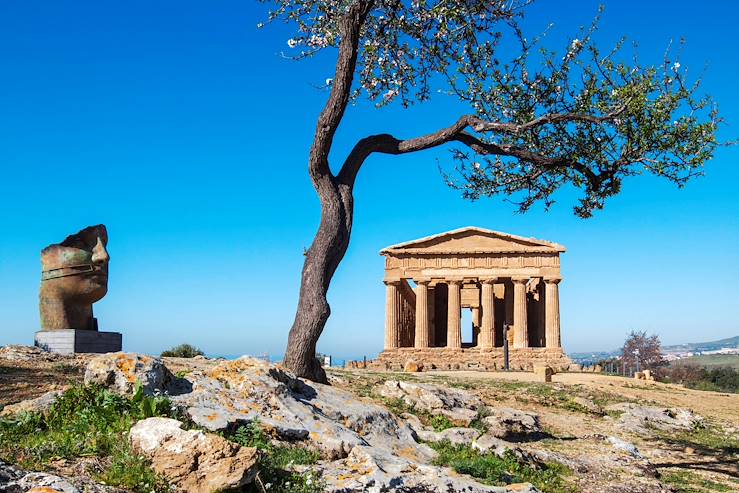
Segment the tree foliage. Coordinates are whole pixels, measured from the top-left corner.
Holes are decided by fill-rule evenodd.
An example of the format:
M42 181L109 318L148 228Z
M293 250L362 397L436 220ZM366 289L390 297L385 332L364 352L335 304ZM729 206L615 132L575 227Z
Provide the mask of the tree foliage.
M646 331L632 331L627 338L621 350L621 358L623 363L628 367L633 368L637 368L637 359L641 369L649 369L653 370L668 363L663 359L661 349L661 343L658 335L647 336Z
M606 199L620 192L623 178L648 172L682 186L701 173L704 163L711 158L718 144L715 133L722 120L711 97L699 94L700 80L688 81L688 69L682 66L673 50L668 48L660 65L642 65L636 53L625 55L626 39L618 40L611 50L602 51L593 41L599 18L575 37L568 38L559 53L542 45L543 35L527 38L520 24L529 1L371 1L275 0L268 19L293 21L298 30L288 42L296 58L308 57L323 49L337 47L342 38L340 21L353 6L365 12L356 53L356 76L350 89L352 97L366 96L380 106L398 102L406 107L427 100L438 93L454 96L471 108L453 141L463 144L452 151L456 172L446 174L447 182L469 199L498 195L510 196L523 212L539 201L550 207L555 192L568 184L582 190L574 213L585 218L604 206Z

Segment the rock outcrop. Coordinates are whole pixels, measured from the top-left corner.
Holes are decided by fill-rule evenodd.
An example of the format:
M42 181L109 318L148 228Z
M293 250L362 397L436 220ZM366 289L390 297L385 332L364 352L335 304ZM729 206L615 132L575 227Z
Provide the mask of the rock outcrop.
M231 429L239 424L257 421L275 441L299 444L319 451L323 459L317 467L328 492L371 491L416 491L445 493L450 491L483 492L505 492L506 488L486 486L446 468L430 465L436 453L426 445L417 442L410 427L382 406L358 398L353 394L331 386L305 382L280 367L256 359L243 357L237 360L221 362L210 368L193 371L184 377L188 384L187 390L168 388L166 379L152 378L149 383L164 386L161 390L170 393L172 401L196 424L210 431ZM126 365L127 371L122 370L115 355L106 359L97 357L90 374L114 376L96 379L115 388L133 388L117 382L137 374ZM481 404L480 400L462 391L458 396L455 388L446 393L441 404L432 400L430 390L423 398L431 409L464 409ZM140 431L135 428L131 430L132 440L144 449L146 440L139 439ZM158 363L148 362L142 368L158 368ZM168 432L148 433L154 437L165 436ZM166 430L174 429L173 424L165 425ZM172 468L183 469L187 466L182 464ZM135 355L126 355L128 362Z
M632 403L619 403L605 408L606 411L618 411L622 412L617 424L621 430L634 433L646 433L650 427L666 431L689 430L702 423L703 418L689 410L681 408L669 408L637 405Z
M140 421L130 429L129 436L132 446L150 459L154 470L180 489L189 493L210 493L240 487L251 482L257 471L258 452L255 448L242 447L219 436L205 433L201 431L183 430L181 422L173 419L155 417Z

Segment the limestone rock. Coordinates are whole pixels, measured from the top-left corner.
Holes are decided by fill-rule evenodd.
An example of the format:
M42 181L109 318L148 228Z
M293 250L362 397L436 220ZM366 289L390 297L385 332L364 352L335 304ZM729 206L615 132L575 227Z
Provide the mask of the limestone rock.
M16 414L23 412L33 412L46 413L63 392L62 390L54 390L46 393L36 398L23 401L14 404L6 405L0 412L0 416L6 416Z
M419 372L423 370L423 364L419 362L411 360L408 360L404 365L404 371L407 372Z
M458 408L454 408L450 409L432 409L431 414L440 415L446 416L455 426L469 427L478 416L478 411L474 409Z
M200 426L213 431L257 419L276 438L284 441L309 440L308 444L319 451L328 459L345 458L355 446L368 444L391 451L401 450L416 445L411 429L388 411L385 407L359 400L351 393L326 385L304 382L281 368L257 359L244 357L233 361L225 361L207 370L192 372L185 377L192 384L192 391L172 397L173 402L184 409L190 419Z
M376 390L382 396L388 398L399 398L408 405L416 409L436 413L442 410L457 412L457 417L462 420L466 420L470 415L469 410L474 415L472 419L477 415L477 410L483 407L482 401L476 395L461 389L449 388L431 384L396 381L388 380ZM454 421L453 414L447 416ZM468 413L458 412L465 409Z
M201 431L181 430L182 423L176 420L167 418L149 418L139 422L131 428L129 435L133 447L151 459L153 469L179 488L190 493L208 493L240 487L251 482L257 471L258 452L255 448L242 447L219 436L205 433Z
M477 429L456 427L446 429L440 432L436 432L432 430L422 430L418 435L421 440L428 442L436 443L445 441L449 441L453 445L468 445L472 444L474 440L480 436L480 432Z
M488 408L490 415L483 418L483 422L487 425L487 434L500 439L518 441L524 441L538 438L542 435L542 431L539 416L533 413L509 408L502 407L498 408Z
M13 345L8 345L6 346L0 347L0 359L3 359L11 361L54 361L65 358L65 356L59 354L47 352L40 348L35 346Z
M574 403L592 413L597 414L603 414L603 409L599 406L589 399L577 396L571 399Z
M50 474L33 472L26 472L6 464L0 461L0 493L106 493L117 493L121 490L107 486L98 484L86 478L80 478L70 479Z
M606 440L617 449L623 451L632 456L636 458L643 458L634 444L625 441L617 437L609 436Z
M605 410L621 411L622 413L617 424L621 430L636 433L640 433L647 432L649 427L653 427L658 429L667 431L684 430L690 430L703 421L703 418L689 410L681 408L664 408L648 406L642 406L631 403L620 403L606 407Z
M140 381L146 394L152 394L158 391L163 392L169 388L175 381L175 377L164 365L161 359L130 353L109 353L91 358L86 367L84 379L85 384L99 384L109 388L115 392L122 394L130 394L134 391L137 381Z
M394 455L379 456L366 446L356 446L346 458L325 465L322 471L327 493L340 493L359 492L378 493L387 491L404 492L443 493L454 492L477 493L506 493L514 491L529 493L537 493L537 489L530 485L514 490L511 486L503 487L488 486L476 482L464 476L456 474L449 469L422 464L410 465L406 460Z

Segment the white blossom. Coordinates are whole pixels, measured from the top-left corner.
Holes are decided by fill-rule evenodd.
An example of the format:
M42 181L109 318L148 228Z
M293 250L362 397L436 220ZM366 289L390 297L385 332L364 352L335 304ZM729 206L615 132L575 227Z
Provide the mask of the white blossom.
M675 62L672 67L673 71L677 71L681 66L682 65L678 62Z
M292 48L296 47L299 43L299 41L295 39L291 38L292 39L288 39L287 43L290 48Z
M325 80L325 84L326 86L330 86L333 82L333 79L331 78L326 78Z

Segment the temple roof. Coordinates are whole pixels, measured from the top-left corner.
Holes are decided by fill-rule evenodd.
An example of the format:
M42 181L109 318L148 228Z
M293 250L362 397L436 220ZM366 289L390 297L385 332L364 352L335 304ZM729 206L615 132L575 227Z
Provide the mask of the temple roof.
M533 238L528 238L476 227L470 226L389 246L380 251L380 255L395 254L421 254L425 255L436 254L527 253L558 253L566 251L563 245Z

